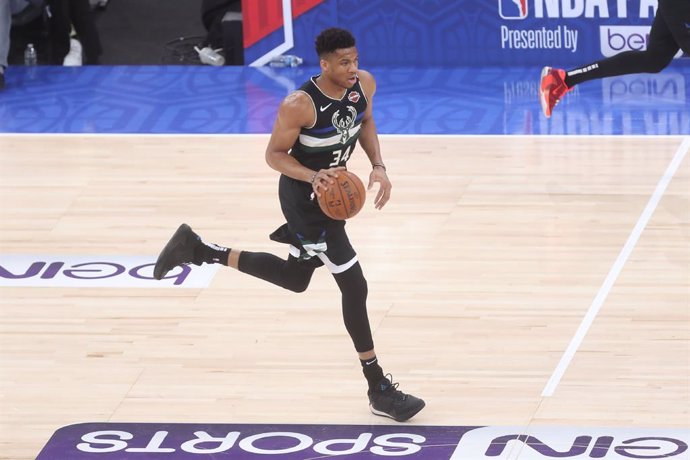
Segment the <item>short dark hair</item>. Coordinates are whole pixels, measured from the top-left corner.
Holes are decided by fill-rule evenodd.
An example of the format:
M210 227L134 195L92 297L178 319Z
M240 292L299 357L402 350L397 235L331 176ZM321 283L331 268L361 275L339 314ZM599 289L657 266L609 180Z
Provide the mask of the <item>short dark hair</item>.
M329 28L324 30L316 37L315 44L316 52L319 57L323 56L324 54L331 53L339 49L351 48L355 46L355 39L349 31L341 28Z

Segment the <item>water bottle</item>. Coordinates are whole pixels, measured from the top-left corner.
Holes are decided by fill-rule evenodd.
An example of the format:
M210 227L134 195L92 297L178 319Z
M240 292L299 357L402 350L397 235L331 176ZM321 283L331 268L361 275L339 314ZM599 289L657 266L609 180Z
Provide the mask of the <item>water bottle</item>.
M37 53L35 48L33 44L29 43L26 48L24 54L24 64L27 66L33 66L37 65Z
M204 64L215 66L223 66L225 63L225 58L221 54L214 50L210 47L205 47L200 49L195 46L194 49L198 53L200 61Z
M293 55L282 55L273 57L269 62L270 67L297 67L303 63L303 59L297 56Z

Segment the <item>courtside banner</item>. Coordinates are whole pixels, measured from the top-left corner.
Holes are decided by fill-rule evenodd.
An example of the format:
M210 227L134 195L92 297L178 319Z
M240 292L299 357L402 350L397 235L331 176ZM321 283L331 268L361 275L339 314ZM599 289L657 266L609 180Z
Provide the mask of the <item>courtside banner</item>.
M410 1L390 0L353 0L293 1L295 8L291 17L284 16L278 0L255 0L247 7L261 10L263 3L275 4L276 29L269 29L245 43L245 62L252 62L281 44L280 53L296 54L304 58L306 65L319 65L314 49L314 38L323 28L336 26L349 29L356 38L362 67L385 66L456 66L505 64L566 67L583 65L624 51L646 49L651 25L657 8L657 0L419 0ZM307 6L296 9L302 2Z
M110 288L204 288L209 285L219 267L218 265L206 265L200 266L188 265L177 267L170 271L164 279L159 281L153 278L153 269L156 259L149 256L78 256L72 255L58 256L56 255L0 255L0 287L45 287Z
M395 458L421 460L529 460L566 459L574 460L687 459L690 430L667 428L590 428L557 426L551 427L469 426L359 425L186 424L86 423L63 427L55 432L36 460L182 460L205 459L252 460L277 458L295 460L335 458L365 460Z

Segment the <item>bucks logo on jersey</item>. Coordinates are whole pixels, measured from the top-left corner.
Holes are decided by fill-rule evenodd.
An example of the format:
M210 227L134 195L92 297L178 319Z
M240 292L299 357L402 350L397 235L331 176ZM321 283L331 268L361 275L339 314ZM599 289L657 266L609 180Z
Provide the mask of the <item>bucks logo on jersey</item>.
M340 136L340 143L345 145L351 136L349 131L354 127L355 121L357 117L357 112L353 106L347 106L348 115L344 117L340 117L340 110L336 110L333 115L332 120L333 125L336 129Z

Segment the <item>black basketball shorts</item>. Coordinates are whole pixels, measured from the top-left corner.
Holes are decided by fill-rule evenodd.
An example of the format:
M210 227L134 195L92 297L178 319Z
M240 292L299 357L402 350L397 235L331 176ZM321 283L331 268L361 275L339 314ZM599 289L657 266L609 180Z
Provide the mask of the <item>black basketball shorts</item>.
M270 236L272 240L290 245L290 255L296 258L301 262L315 267L326 266L332 274L342 273L357 262L357 257L345 230L345 221L334 220L326 216L321 210L316 199L313 195L311 185L282 175L279 184L279 194L282 212L288 222L275 230Z

